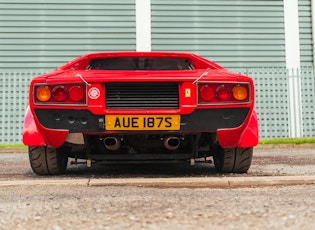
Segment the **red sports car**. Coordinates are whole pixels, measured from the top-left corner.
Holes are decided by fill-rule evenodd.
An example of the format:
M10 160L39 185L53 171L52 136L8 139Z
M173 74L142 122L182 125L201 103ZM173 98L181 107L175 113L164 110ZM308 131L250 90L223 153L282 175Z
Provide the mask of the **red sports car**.
M187 161L194 165L195 159L209 161L213 158L216 170L221 173L246 173L250 167L254 148L258 141L258 123L254 105L254 85L252 79L246 76L231 72L213 62L194 54L169 52L103 52L84 55L58 68L52 72L32 79L29 92L29 104L25 114L23 132L23 143L29 147L29 157L32 170L39 175L59 174L64 173L67 167L68 158L73 158L73 164L84 158L88 167L95 163L150 162L178 162Z

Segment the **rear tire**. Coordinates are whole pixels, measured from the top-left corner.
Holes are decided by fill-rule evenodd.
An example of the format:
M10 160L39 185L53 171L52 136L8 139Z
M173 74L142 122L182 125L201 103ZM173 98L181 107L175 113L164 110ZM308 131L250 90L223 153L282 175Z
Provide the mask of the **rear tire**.
M219 146L218 152L217 150L213 157L215 166L217 172L222 173L246 173L250 167L252 159L253 153L253 148L220 148Z
M34 173L38 174L39 175L56 175L64 173L66 170L67 165L68 161L68 157L67 153L65 153L63 148L51 148L44 146L34 146L36 147L31 146L30 148L29 146L29 158L31 167Z

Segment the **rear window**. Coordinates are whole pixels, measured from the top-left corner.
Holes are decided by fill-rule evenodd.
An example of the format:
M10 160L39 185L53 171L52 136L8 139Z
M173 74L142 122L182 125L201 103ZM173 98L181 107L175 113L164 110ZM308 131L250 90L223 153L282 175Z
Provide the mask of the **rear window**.
M129 57L125 57L121 58L107 58L95 59L91 60L87 68L89 70L190 70L195 69L189 59L183 58L179 58L157 57L145 57L141 58Z

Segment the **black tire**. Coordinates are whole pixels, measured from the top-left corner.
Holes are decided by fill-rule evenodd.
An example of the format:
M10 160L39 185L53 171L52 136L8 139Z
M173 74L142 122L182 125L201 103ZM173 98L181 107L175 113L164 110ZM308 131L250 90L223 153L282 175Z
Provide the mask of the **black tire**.
M222 173L246 173L250 167L252 159L253 153L253 148L220 148L219 146L218 152L217 150L213 157L215 166L217 172Z
M56 175L64 173L66 170L67 165L68 161L68 157L67 155L63 150L63 148L51 148L43 146L34 146L36 147L31 146L30 148L29 146L29 158L31 167L33 171L33 172L39 175Z

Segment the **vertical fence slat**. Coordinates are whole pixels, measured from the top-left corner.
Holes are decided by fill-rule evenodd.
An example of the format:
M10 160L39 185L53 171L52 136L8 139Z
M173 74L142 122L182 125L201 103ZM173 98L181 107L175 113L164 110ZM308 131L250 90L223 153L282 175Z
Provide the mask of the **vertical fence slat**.
M315 84L314 71L312 67L307 67L309 68L305 68L301 69L301 81L302 109L302 117L303 131L304 137L311 137L315 136Z

